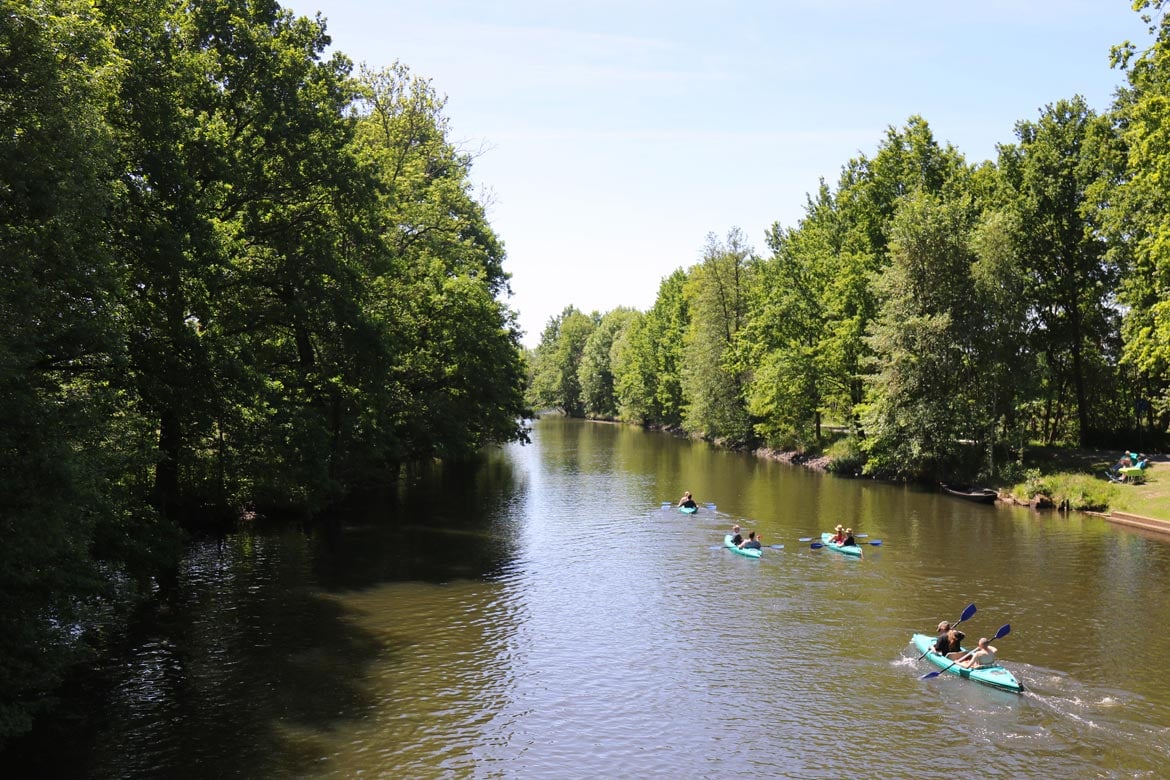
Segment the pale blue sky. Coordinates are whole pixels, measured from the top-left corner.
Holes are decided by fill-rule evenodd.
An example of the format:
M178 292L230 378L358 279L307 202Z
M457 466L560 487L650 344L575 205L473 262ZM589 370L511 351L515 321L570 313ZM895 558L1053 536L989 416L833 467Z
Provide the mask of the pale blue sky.
M995 157L995 144L1014 141L1014 122L1034 118L1045 105L1080 93L1096 111L1106 111L1123 74L1109 68L1109 48L1127 39L1145 45L1147 28L1126 0L984 0L948 3L922 0L777 0L773 2L482 0L284 0L296 14L325 16L335 49L376 69L400 60L446 95L454 142L477 155L472 177L490 195L489 220L508 248L507 268L527 346L535 346L548 320L570 303L587 312L625 305L644 310L652 305L662 278L699 260L706 235L740 227L756 251L765 254L764 233L773 222L794 226L821 177L834 186L844 163L860 154L873 156L886 128L921 113L941 143L953 143L972 163Z

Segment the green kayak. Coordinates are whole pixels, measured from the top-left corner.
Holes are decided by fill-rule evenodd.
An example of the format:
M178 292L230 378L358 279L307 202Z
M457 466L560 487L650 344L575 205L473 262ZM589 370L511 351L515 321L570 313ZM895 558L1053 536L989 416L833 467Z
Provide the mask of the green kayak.
M746 549L735 546L732 542L733 536L729 534L725 536L725 546L732 550L734 552L746 557L755 558L760 558L762 554L762 550L760 549L748 548Z
M926 653L925 658L938 667L949 673L999 689L1015 692L1023 692L1023 686L1007 669L997 664L993 666L971 669L960 666L950 659L933 652L926 652L935 642L936 636L915 634L911 640L919 654Z
M697 513L698 506L690 507L683 506L678 508L680 512L687 514L692 514Z
M857 545L844 545L832 542L830 541L834 534L826 533L822 533L822 542L824 546L844 554L858 557L862 557L862 548Z

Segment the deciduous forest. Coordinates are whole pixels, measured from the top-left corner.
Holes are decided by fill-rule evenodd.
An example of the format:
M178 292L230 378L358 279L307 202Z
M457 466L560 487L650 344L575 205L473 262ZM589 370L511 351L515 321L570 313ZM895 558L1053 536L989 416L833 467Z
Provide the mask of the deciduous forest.
M585 313L571 305L550 320L530 358L529 401L536 407L675 430L735 447L827 453L835 470L899 479L936 479L942 476L1011 480L1027 445L1086 447L1165 446L1170 414L1170 187L1170 130L1165 107L1170 98L1170 25L1162 1L1137 1L1153 39L1144 48L1122 42L1111 53L1121 83L1110 111L1099 115L1078 96L1055 99L1032 118L1019 120L994 159L972 164L957 148L937 142L926 119L915 115L877 140L875 153L846 161L836 183L820 182L796 226L773 224L758 255L738 228L709 238L699 261L663 280L651 309Z
M109 0L0 0L0 409L0 739L26 731L69 666L100 650L104 632L137 598L150 595L174 565L187 522L248 511L309 513L416 460L467 456L485 445L525 438L524 368L515 316L501 301L508 288L502 241L493 232L468 178L473 157L450 141L442 96L405 66L357 74L345 55L323 56L330 42L322 21L296 17L270 0Z

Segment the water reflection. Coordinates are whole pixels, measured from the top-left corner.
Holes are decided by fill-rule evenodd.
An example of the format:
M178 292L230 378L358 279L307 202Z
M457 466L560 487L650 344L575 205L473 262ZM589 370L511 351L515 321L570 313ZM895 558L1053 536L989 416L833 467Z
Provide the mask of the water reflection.
M431 468L414 473L373 502L347 508L323 526L302 530L256 528L231 538L225 548L196 545L187 561L178 603L142 626L109 674L116 687L80 776L105 777L742 777L944 777L971 770L990 777L1158 777L1170 754L1170 684L1155 673L1170 605L1156 597L1170 585L1170 543L1108 525L1098 518L975 505L919 489L836 478L631 428L550 418L537 423L531 446L506 448L471 468ZM989 635L1008 622L1013 631L998 642L1001 657L1029 689L1023 696L995 691L947 675L924 682L909 635L957 616L970 601L979 604L967 636ZM856 561L797 542L839 522L884 541ZM732 555L720 544L733 521L762 532L769 547L759 561ZM685 488L717 506L687 517L667 507Z

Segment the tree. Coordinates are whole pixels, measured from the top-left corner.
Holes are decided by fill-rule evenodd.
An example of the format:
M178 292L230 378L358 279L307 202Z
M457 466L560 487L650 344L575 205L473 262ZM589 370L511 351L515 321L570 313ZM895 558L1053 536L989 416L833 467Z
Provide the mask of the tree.
M863 424L868 435L862 444L869 454L867 471L904 476L938 473L953 465L958 441L977 437L986 428L983 418L989 410L973 393L981 366L974 339L982 309L972 293L971 268L974 258L968 243L976 214L969 199L944 202L923 191L904 197L890 227L891 264L877 285L882 302L869 339L876 369L870 378Z
M614 419L617 415L617 403L613 365L613 351L615 344L634 319L637 312L629 308L619 307L603 315L584 345L578 370L578 378L581 389L585 415L602 419Z
M119 383L125 369L118 272L108 225L119 198L115 136L106 118L117 109L116 94L124 63L90 2L47 0L43 2L0 2L0 167L0 408L5 422L0 428L0 667L0 742L28 730L33 716L52 705L54 688L71 664L86 657L98 643L95 621L108 610L115 583L130 594L153 573L162 549L173 539L143 504L145 495L136 478L148 469L148 455L137 446L145 428Z
M784 230L777 222L766 235L773 256L759 265L759 279L742 342L746 364L756 366L748 390L748 409L757 421L755 431L773 446L820 444L822 410L834 395L848 397L849 387L833 369L826 329L828 290L834 283L832 270L841 248L833 200L823 182L816 200L808 199L805 217L795 229Z
M1110 427L1108 417L1101 413L1116 390L1113 367L1101 363L1118 350L1111 342L1117 330L1117 313L1112 304L1118 285L1117 267L1107 258L1105 237L1096 225L1100 205L1089 195L1096 184L1116 178L1116 139L1108 120L1093 113L1079 96L1047 106L1037 122L1020 121L1015 128L1019 144L1001 146L998 164L1009 191L1010 207L1017 213L1017 257L1029 274L1030 311L1038 323L1036 349L1043 357L1046 370L1042 378L1051 404L1060 402L1062 388L1071 384L1073 412L1076 416L1075 434L1081 446L1089 446L1095 429ZM1049 425L1049 440L1055 439L1056 428Z
M1170 415L1170 195L1165 184L1170 178L1170 127L1165 118L1165 106L1170 97L1170 17L1166 14L1163 0L1135 1L1134 9L1142 11L1155 40L1139 55L1131 43L1114 49L1114 64L1126 72L1129 88L1120 90L1114 108L1127 151L1124 181L1114 194L1111 211L1114 254L1127 270L1117 296L1126 309L1123 325L1124 346L1123 361L1138 373L1144 387L1138 405L1147 396L1153 399L1150 409L1160 416L1159 430L1165 431Z
M551 318L537 347L532 370L533 376L529 390L529 403L538 408L555 408L570 416L581 417L585 412L580 384L579 371L585 345L597 325L598 315L587 316L572 306L567 306L560 315Z
M691 316L684 344L685 368L680 374L685 401L684 425L689 430L711 438L742 444L752 440L751 422L746 409L744 390L747 379L745 367L735 361L734 351L740 332L746 321L749 300L751 251L738 229L732 229L723 244L713 234L708 236L703 260L693 271L685 289Z
M526 431L520 421L530 414L524 402L524 367L515 315L500 299L510 292L503 267L504 247L488 223L483 206L471 195L471 156L460 152L450 140L444 100L427 80L414 76L404 65L396 64L384 72L363 72L365 95L358 131L360 155L374 164L380 189L379 234L385 238L384 255L368 272L367 312L377 347L368 353L376 368L360 389L363 398L383 397L369 415L353 419L359 430L378 429L393 443L383 458L465 457L485 445L524 439Z

